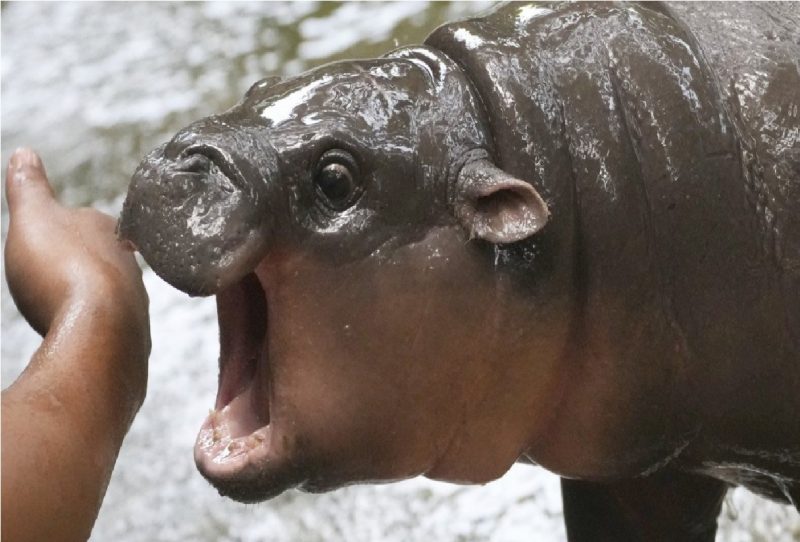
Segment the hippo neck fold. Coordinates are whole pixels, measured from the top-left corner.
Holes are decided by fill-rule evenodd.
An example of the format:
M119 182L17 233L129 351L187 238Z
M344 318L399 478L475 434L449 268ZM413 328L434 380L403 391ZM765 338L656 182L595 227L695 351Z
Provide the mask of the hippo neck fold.
M417 122L421 128L418 134L418 143L424 168L442 178L423 181L429 184L441 184L444 188L442 200L452 207L455 198L454 189L458 173L465 163L493 154L493 141L488 137L490 122L479 92L464 69L443 51L427 45L400 48L386 54L385 58L405 59L415 64L428 76L432 91L438 100L437 106L426 111L418 111ZM426 163L426 157L437 156L434 161Z

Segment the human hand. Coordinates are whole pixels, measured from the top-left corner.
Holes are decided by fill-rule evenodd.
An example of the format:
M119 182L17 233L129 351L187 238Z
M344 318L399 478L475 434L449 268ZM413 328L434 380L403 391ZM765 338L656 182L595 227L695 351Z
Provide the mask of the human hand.
M147 296L141 278L141 272L132 254L115 238L115 221L110 217L91 208L70 209L62 206L55 200L42 163L38 156L30 149L19 149L12 156L8 166L6 190L10 216L9 232L5 250L7 278L12 295L21 312L37 331L44 336L58 312L67 309L74 298L79 297L92 306L108 306L123 316L146 316Z
M7 171L6 192L10 218L9 230L5 248L6 275L10 291L21 313L41 335L46 335L56 324L67 324L76 318L91 319L92 333L97 336L109 335L103 347L125 349L126 362L120 364L129 388L140 404L143 399L146 383L146 362L150 348L148 300L141 278L141 272L131 252L118 241L115 234L115 222L111 217L90 208L71 209L56 202L40 158L31 149L19 149L11 157Z

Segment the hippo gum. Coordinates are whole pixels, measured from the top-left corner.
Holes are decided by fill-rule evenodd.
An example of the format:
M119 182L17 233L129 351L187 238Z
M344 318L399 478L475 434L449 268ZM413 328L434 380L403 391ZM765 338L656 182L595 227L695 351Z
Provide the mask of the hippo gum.
M516 461L536 463L560 475L569 540L713 540L721 502L729 485L740 484L763 496L796 506L800 505L800 24L792 4L512 4L477 18L440 27L421 46L401 48L376 59L332 63L287 80L268 78L255 84L232 110L193 123L146 157L133 177L119 225L120 237L133 242L158 275L191 295L217 295L220 332L220 378L216 405L199 434L194 456L200 471L221 493L246 503L269 498L291 487L321 492L354 482L395 480L418 475L464 483L483 483L499 477Z

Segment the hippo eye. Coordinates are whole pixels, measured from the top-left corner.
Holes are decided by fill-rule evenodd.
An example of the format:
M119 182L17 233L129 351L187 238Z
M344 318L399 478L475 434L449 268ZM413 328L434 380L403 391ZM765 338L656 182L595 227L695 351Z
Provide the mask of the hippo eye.
M357 199L361 192L361 187L358 181L358 170L356 162L349 153L339 150L333 150L325 153L319 161L314 180L317 192L325 199L327 204L335 210L341 211L351 206Z

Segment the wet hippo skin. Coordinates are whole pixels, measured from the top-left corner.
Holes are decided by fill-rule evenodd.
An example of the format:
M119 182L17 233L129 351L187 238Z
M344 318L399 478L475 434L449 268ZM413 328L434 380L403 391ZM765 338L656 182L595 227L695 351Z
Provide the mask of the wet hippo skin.
M798 506L800 493L800 24L791 4L516 4L500 7L484 17L442 26L420 46L401 48L377 59L332 63L287 80L271 78L256 83L234 109L193 123L146 157L133 177L118 228L162 278L191 295L217 295L220 330L220 383L215 408L201 428L195 451L199 470L221 493L245 502L267 499L291 487L320 492L354 482L395 480L417 475L465 483L483 483L501 476L515 461L533 462L561 475L569 540L713 540L722 499L729 485L743 485L762 496Z

